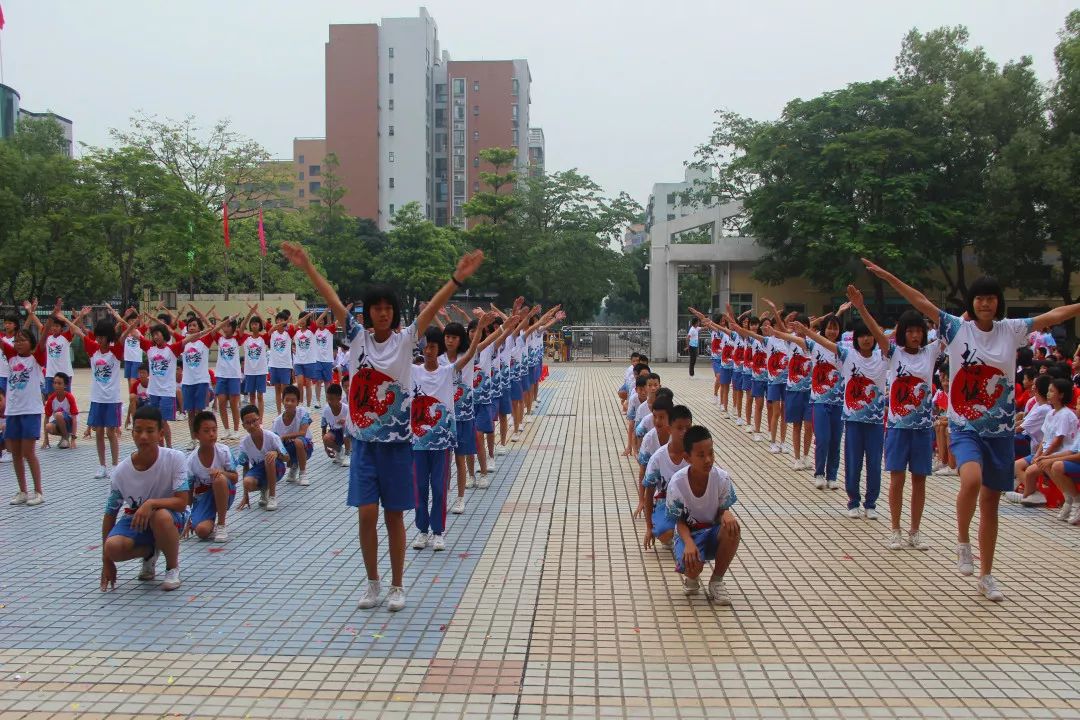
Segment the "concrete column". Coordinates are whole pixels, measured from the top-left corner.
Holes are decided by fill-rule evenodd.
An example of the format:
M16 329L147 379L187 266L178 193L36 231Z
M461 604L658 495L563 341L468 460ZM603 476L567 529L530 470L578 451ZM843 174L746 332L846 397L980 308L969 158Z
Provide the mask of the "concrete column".
M667 262L667 246L654 243L650 248L649 289L649 319L651 336L649 353L650 359L663 360L666 352L665 338L667 333L667 308L668 298L667 285L668 281Z

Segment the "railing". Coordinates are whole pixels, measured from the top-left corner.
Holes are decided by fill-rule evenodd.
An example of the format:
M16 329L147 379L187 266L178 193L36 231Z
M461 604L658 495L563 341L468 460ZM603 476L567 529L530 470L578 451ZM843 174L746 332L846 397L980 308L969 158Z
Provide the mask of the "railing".
M627 361L632 352L641 352L646 354L650 351L651 331L648 326L570 326L563 328L562 333L568 352L568 361Z

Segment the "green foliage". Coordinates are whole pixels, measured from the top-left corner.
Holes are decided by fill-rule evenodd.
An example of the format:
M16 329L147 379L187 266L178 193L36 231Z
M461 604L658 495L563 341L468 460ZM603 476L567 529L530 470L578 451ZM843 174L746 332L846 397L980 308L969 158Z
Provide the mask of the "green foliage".
M387 235L386 247L378 257L374 276L376 280L393 285L398 291L404 307L416 310L420 302L428 299L447 282L455 268L460 254L451 231L436 226L422 215L419 203L411 201L397 211L392 220L393 227Z
M625 284L617 288L606 299L604 308L606 321L617 324L622 323L638 324L647 323L649 311L649 271L647 267L650 257L650 244L647 242L630 249L621 259L626 271L635 282Z

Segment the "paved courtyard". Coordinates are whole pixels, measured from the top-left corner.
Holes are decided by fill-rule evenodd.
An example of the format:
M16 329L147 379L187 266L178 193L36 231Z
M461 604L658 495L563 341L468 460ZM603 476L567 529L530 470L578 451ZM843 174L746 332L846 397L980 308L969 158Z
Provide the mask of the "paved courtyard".
M500 458L491 488L468 491L466 515L449 515L446 553L407 551L408 607L401 613L355 608L362 573L355 513L345 505L347 470L331 465L319 451L309 472L311 487L283 486L278 513L250 509L230 515L230 540L222 546L190 539L182 544L183 588L171 594L136 580L137 564L122 564L116 592L99 592L100 526L107 481L90 479L97 465L92 442L43 452L46 505L12 508L5 501L15 487L11 464L0 465L0 718L123 718L127 717L378 718L561 716L730 718L734 717L1080 717L1080 529L1057 522L1049 511L1004 506L995 572L1009 599L999 606L981 600L973 579L957 575L953 558L955 477L930 479L923 529L933 546L928 553L885 550L888 507L877 522L847 519L842 492L814 490L809 475L732 428L712 404L709 371L690 381L683 366L658 367L665 383L717 437L717 461L733 473L744 542L727 579L734 607L713 607L701 596L686 598L667 551L641 549L642 522L632 519L637 463L620 455L623 430L613 390L622 379L623 365L555 365L542 388L540 410L521 441Z

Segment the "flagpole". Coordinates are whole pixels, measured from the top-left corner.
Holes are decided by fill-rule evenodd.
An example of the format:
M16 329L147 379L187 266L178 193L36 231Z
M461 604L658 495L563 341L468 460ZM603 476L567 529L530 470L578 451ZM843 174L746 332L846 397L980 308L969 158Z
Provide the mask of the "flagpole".
M265 256L260 255L260 267L259 290L259 297L260 301L264 300L263 282L264 280L264 270Z
M229 270L228 266L229 250L227 245L224 250L224 299L229 301L229 279L228 274Z

